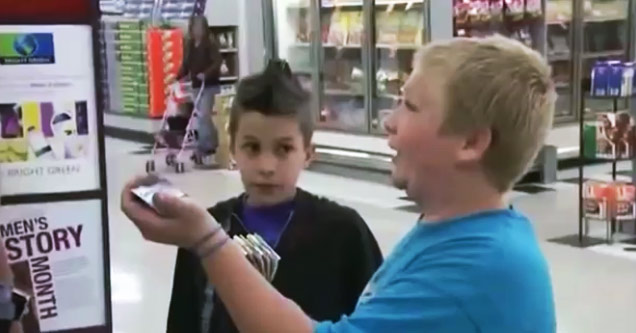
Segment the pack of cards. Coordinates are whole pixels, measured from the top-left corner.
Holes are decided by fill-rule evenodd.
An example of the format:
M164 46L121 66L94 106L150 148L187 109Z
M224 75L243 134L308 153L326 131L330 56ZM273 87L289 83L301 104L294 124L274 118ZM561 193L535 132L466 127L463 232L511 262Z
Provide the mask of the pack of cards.
M243 236L235 235L233 238L234 242L238 244L242 249L246 257L259 272L270 282L274 279L278 268L278 264L281 258L258 234L250 234L249 235Z
M137 197L149 206L156 210L153 201L154 195L159 192L178 197L184 197L185 193L178 189L171 183L165 179L161 179L154 184L146 186L140 186L131 190Z

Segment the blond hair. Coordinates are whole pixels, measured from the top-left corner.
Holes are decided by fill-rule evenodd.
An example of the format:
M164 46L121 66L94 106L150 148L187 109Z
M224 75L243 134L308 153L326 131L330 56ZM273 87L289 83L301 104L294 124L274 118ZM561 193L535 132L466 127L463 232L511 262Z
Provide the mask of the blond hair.
M517 41L500 36L481 38L457 38L445 41L434 42L421 49L416 56L414 66L416 72L433 78L442 84L445 117L441 128L442 134L462 134L481 129L492 129L492 142L485 154L482 163L485 174L490 183L498 190L502 192L509 190L520 177L526 172L539 151L552 124L556 95L551 78L551 69L540 54Z

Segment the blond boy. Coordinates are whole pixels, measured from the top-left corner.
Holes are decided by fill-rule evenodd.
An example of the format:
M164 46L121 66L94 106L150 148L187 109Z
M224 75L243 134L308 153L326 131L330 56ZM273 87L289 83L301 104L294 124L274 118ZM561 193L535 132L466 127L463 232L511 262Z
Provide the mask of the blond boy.
M217 289L241 332L555 332L556 327L552 291L548 268L529 221L519 213L505 208L504 195L525 171L536 155L551 125L555 96L549 68L540 55L515 41L498 36L482 39L457 39L429 44L416 55L414 72L404 87L403 101L385 125L389 136L389 144L396 152L392 177L396 186L403 189L421 205L423 217L397 246L371 280L353 313L336 322L315 323L296 305L277 294L249 265L238 248L221 233L204 243L201 257L210 281ZM162 212L163 218L135 203L125 189L122 208L149 239L183 246L191 245L217 228L204 211L189 201L160 195L156 200ZM129 187L144 181L132 181Z

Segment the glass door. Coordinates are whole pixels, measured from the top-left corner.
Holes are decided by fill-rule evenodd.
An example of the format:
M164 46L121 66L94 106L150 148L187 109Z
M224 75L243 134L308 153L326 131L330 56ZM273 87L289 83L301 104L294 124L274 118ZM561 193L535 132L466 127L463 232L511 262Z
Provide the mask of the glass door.
M628 61L629 57L629 11L630 5L629 0L584 0L583 5L583 21L582 80L581 85L584 96L590 95L591 71L595 63L614 60ZM613 108L612 100L586 99L585 104L586 108L585 112L605 112ZM626 101L620 101L619 108L627 108Z
M314 45L313 40L316 33L313 22L315 8L310 0L276 0L273 5L275 34L274 44L277 56L282 59L287 60L291 68L305 89L312 92L313 97L317 100L317 84L316 86L318 71L316 58L313 51Z
M573 89L576 87L572 84L574 65L573 54L573 16L574 4L572 0L548 0L546 3L546 25L547 29L546 48L546 52L547 58L551 65L553 70L553 79L555 83L558 96L556 103L555 116L557 120L566 121L575 119L575 114L573 100Z
M428 0L408 1L398 1L376 0L373 10L373 27L372 31L374 44L373 53L373 68L374 74L371 80L373 89L371 93L372 101L372 115L371 130L375 133L384 133L383 122L393 109L401 96L401 88L412 71L412 67L414 55L420 46L427 42L429 38L428 23Z
M368 132L369 124L365 97L367 74L365 70L367 63L364 51L367 44L365 40L364 9L365 5L363 0L323 0L319 2L321 32L320 37L321 77L319 90L322 96L319 114L319 127L352 132Z
M543 22L544 8L542 0L453 0L454 12L453 18L454 30L454 35L460 37L475 37L491 35L497 33L519 40L529 46L542 51L544 26Z

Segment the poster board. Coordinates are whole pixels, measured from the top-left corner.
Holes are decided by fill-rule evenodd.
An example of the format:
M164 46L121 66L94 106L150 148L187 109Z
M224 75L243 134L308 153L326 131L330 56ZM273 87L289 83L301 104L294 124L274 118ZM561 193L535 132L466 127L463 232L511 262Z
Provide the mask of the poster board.
M1 208L0 223L0 235L5 243L14 278L15 287L32 296L29 312L22 321L25 332L40 332L57 331L99 326L105 326L104 292L103 285L104 274L103 267L101 225L95 222L101 220L101 204L99 200L86 200L49 203L41 203L6 206Z
M6 247L18 287L32 296L31 314L22 320L25 333L54 332L72 333L76 332L95 333L112 332L107 196L102 112L100 100L101 91L97 35L99 13L98 2L86 0L31 0L27 2L15 2L0 13L0 196L0 236Z
M1 25L0 30L0 174L2 195L17 195L41 193L54 193L99 190L99 178L96 109L92 51L87 45L91 45L91 27L66 25Z

